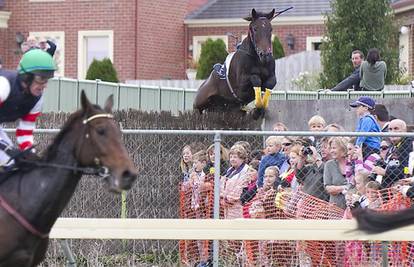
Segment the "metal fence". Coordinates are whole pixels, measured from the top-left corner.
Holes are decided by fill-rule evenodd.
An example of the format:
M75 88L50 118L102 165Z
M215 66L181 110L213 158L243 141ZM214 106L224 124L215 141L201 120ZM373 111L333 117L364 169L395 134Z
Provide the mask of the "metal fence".
M121 84L98 81L80 80L61 78L51 79L45 92L44 112L71 112L79 108L79 102L81 89L85 91L91 100L98 104L103 104L105 99L112 93L115 98L114 108L118 110L122 110L135 109L145 111L170 111L174 114L178 114L181 111L192 110L193 102L196 95L197 89L169 87L160 86ZM380 92L363 92L359 91L337 92L295 91L273 91L271 100L318 100L355 99L362 95L368 95L378 98L409 98L413 96L414 92L409 86L395 86Z
M341 144L351 144L347 137L366 135L362 133L292 132L157 130L143 130L123 129L124 142L140 172L138 180L132 189L123 196L109 194L98 180L88 177L82 179L76 192L62 216L72 217L117 218L124 216L130 218L233 218L246 216L239 209L244 209L249 203L248 216L256 218L279 219L342 219L345 209L361 200L362 193L356 167L359 152L345 147L340 151L329 137L339 136ZM70 244L80 266L168 266L181 264L191 266L214 258L225 266L231 266L284 263L288 266L309 263L323 266L340 264L337 260L352 257L361 266L373 263L389 262L398 265L408 264L413 259L411 242L393 242L386 245L388 252L383 252L383 245L373 242L314 242L274 241L270 243L242 243L233 241L219 242L209 242L142 240L72 240ZM394 132L367 134L381 137L381 149L374 158L367 159L357 167L365 170L365 175L372 174L374 166L379 166L382 156L385 164L382 168L390 170L396 166L396 160L403 168L401 177L400 168L395 169L395 178L373 174L369 179L376 185L365 190L373 209L394 210L409 206L411 201L392 188L391 184L405 177L412 148L413 133ZM224 157L220 162L220 144L229 149L238 142L248 150L250 165L263 151L262 162L269 152L262 142L269 136L278 136L272 139L290 161L286 170L280 166L278 175L266 174L263 189L256 191L255 195L242 205L239 199L244 190L254 183L254 172L231 176L230 171L222 172L225 178L219 176L220 169L229 168L233 163ZM193 156L197 151L206 150L211 144L215 144L214 176L211 168L205 170L206 179L196 185L193 161L188 162L190 180L184 181L180 165L183 147L190 145ZM329 183L329 175L323 171L317 175L301 174L295 158L302 158L311 169L314 163L304 147L315 146L314 160L321 160L325 165L336 166L329 159L329 154L334 157L346 157L352 164L348 164L350 172L343 175L342 180ZM46 266L61 265L64 260L57 242L52 240L46 262ZM50 134L42 134L40 129L35 135L41 149L50 142ZM326 185L342 186L341 199L330 198L337 193L328 193ZM366 258L357 258L346 246L360 249ZM323 192L309 191L309 184L316 181ZM236 199L237 205L233 206L222 199ZM313 195L317 193L325 194L328 198L324 200ZM203 183L209 183L206 190L197 191ZM381 183L390 179L394 182L381 187ZM307 145L305 137L313 138L313 143ZM63 115L57 114L56 122L64 119ZM286 175L292 169L296 172L293 176ZM236 183L230 186L230 179ZM317 259L327 259L323 263ZM266 258L260 258L263 252ZM201 204L196 208L195 203Z

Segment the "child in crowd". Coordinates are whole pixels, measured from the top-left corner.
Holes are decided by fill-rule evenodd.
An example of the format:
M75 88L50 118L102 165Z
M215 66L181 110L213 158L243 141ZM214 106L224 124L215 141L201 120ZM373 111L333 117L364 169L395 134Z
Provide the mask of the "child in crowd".
M326 123L323 117L318 115L315 115L308 121L309 131L316 132L322 132L326 126ZM320 139L322 138L318 137L310 136L309 138L311 141L311 145L315 147L318 153L320 153Z
M296 189L298 185L295 175L296 174L297 164L299 162L300 158L301 151L303 146L298 144L296 144L289 149L289 167L286 171L282 172L278 178L275 183L275 188L278 192L279 191L283 188L289 188Z
M281 137L275 136L271 136L266 139L266 147L267 155L262 158L259 165L258 178L257 185L259 188L263 186L263 181L265 169L270 166L277 166L279 169L285 161L286 159L285 155L281 152L282 140L284 139Z
M284 123L280 122L276 122L273 126L272 129L273 127L273 131L288 131L288 129L286 125Z
M277 215L275 213L276 210L274 205L275 193L274 184L276 179L279 175L279 171L278 167L274 166L270 166L265 169L263 187L258 189L258 191L255 197L251 202L252 202L250 209L250 217L258 219L277 219ZM269 254L272 252L272 241L251 241L245 243L246 247L247 256L250 266L270 266L269 259L272 255ZM281 259L283 255L276 256L273 258ZM253 253L253 248L256 248L257 253Z
M343 132L344 130L344 129L341 125L334 123L327 125L324 130L324 131L329 132Z
M375 181L369 181L366 185L366 195L369 201L368 206L367 208L372 209L380 209L381 205L381 199L379 196L379 190L381 190L381 185L379 182Z
M203 170L207 163L207 158L204 151L200 151L193 155L193 170L190 175L190 183L192 190L191 204L191 208L195 214L197 218L204 218L200 211L200 206L206 206L201 196L201 192L211 188L211 183L205 184L205 177L206 175Z
M356 113L359 118L358 124L355 132L381 132L381 129L375 117L371 114L375 107L375 101L373 98L366 96L362 96L355 101L350 104L351 107L355 108ZM363 156L364 160L370 155L374 153L379 154L380 143L381 139L380 137L368 136L359 136L356 140L355 145L362 148Z
M243 218L251 218L249 211L251 206L251 200L256 196L257 190L257 176L258 172L257 171L258 165L255 163L254 165L250 165L247 172L247 176L250 178L249 182L247 186L243 188L243 191L240 197L240 200L243 206Z
M182 150L180 164L180 168L182 175L182 180L183 182L187 182L189 181L189 177L192 167L192 149L190 145L185 145Z
M208 147L206 151L207 157L207 163L204 169L205 174L208 175L214 175L215 170L214 169L214 165L215 155L214 148L215 150L214 144L213 144ZM220 145L220 174L221 176L225 175L226 172L228 168L228 149L226 148L221 144Z
M212 196L208 197L207 191L213 191L213 185L209 182L205 180L206 176L203 170L207 163L206 151L199 151L193 155L193 170L190 175L190 186L192 190L191 201L191 209L193 213L192 218L200 219L204 219L209 218L208 209L211 203L207 203L213 201ZM199 264L208 262L209 256L209 241L205 240L198 240L193 243L194 249L198 259L199 259Z

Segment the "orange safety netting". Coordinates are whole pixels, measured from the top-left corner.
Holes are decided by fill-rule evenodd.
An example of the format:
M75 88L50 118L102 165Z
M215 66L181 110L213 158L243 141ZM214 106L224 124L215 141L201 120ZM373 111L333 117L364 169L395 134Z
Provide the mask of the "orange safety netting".
M291 241L271 240L243 241L229 240L227 241L220 241L219 254L221 266L380 266L384 260L382 256L387 255L388 263L393 266L409 266L414 259L414 242L391 242L387 243L375 242L347 241ZM303 219L336 220L344 218L344 211L335 205L309 195L301 191L289 191L277 192L272 189L265 192L260 192L245 205L250 218L281 219ZM214 197L212 186L198 193L196 198L194 190L190 185L180 185L180 218L191 219L212 218ZM207 266L202 264L212 259L212 241L180 240L179 249L181 264L188 266ZM393 211L409 207L411 201L391 189L385 189L377 192L376 200L370 199L375 202L378 210ZM221 202L220 211L220 217L223 218L224 208ZM199 202L197 206L194 202L195 198Z

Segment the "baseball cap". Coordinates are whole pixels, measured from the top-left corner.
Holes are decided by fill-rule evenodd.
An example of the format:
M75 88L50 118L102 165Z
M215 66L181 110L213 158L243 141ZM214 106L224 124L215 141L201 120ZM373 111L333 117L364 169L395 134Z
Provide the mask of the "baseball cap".
M350 102L350 106L354 108L362 105L363 106L368 107L368 109L374 109L375 105L375 100L373 98L366 96L361 96L355 101L351 103Z

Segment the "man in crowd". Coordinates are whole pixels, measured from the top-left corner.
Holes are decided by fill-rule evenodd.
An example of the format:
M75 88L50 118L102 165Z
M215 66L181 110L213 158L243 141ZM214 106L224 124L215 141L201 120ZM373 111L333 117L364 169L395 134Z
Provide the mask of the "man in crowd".
M381 132L388 132L389 123L390 119L389 113L385 105L381 104L376 104L374 110L374 116L376 117L377 121L381 128Z
M352 65L353 63L354 70L351 75L346 78L339 83L333 88L330 90L335 91L345 91L350 88L356 90L356 91L360 90L360 66L364 58L364 54L359 50L354 50L351 55Z
M382 187L385 188L389 187L399 180L404 178L407 173L408 175L408 168L409 154L412 150L412 138L408 137L389 137L392 145L388 152L385 161L386 165L385 169L376 165L373 169L373 172L383 177L381 183ZM388 127L390 133L403 133L407 132L407 126L404 120L398 119L393 119L389 124L389 129Z

